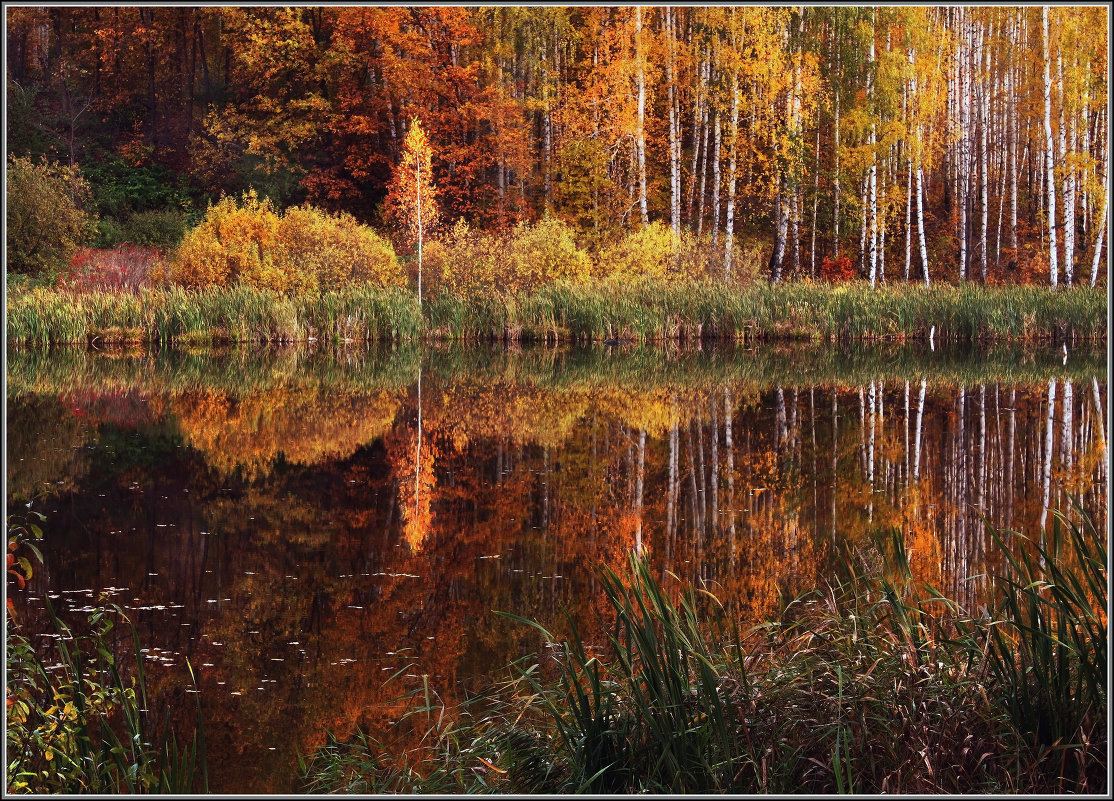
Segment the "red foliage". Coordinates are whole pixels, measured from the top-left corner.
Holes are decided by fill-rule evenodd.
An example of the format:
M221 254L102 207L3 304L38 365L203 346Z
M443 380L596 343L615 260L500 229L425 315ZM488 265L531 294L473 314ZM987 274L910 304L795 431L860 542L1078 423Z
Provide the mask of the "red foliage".
M853 279L855 276L855 270L849 257L842 256L835 260L825 256L822 261L819 273L821 278L830 281L844 281Z
M58 284L73 291L83 292L111 290L122 291L134 291L145 284L153 268L162 263L163 256L157 248L124 244L114 249L108 250L81 248L72 257L68 270L60 276Z

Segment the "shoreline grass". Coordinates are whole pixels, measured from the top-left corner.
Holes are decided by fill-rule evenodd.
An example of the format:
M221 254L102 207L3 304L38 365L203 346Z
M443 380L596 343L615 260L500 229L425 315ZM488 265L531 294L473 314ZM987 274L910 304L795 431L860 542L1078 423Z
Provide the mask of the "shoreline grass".
M736 285L699 281L681 283L644 281L590 285L550 284L533 291L466 295L439 294L419 303L413 293L397 288L356 287L300 297L240 285L200 290L143 288L137 292L71 292L51 287L9 292L7 308L7 342L18 347L43 348L58 344L141 343L167 345L215 345L238 342L498 341L555 343L607 341L628 342L731 340L753 343L782 340L827 341L930 340L934 343L1005 341L1036 342L1105 341L1107 334L1106 290L1081 287L1053 291L1042 286L890 285L872 290L862 281L835 285L807 282Z
M608 601L606 644L587 645L569 620L570 635L561 638L520 617L546 640L542 654L513 663L510 678L458 706L446 708L426 684L405 696L411 707L398 726L415 734L417 743L380 742L361 730L345 741L332 736L299 766L309 792L685 793L1098 793L1107 791L1106 693L1106 550L1103 537L1084 514L1081 527L1058 515L1037 544L1015 536L988 615L971 614L912 576L900 532L877 536L874 561L848 554L846 579L791 602L779 618L741 635L730 611L706 588L668 584L636 553L621 576L605 568L599 574Z

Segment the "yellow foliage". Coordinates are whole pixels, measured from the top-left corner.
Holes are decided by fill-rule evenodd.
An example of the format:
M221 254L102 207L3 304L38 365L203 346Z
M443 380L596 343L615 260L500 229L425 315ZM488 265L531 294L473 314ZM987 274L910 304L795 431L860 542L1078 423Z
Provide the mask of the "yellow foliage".
M384 288L405 283L403 274L391 245L347 213L333 216L309 206L287 209L280 223L280 236L287 254L292 263L315 275L321 287L333 287L346 282L371 284Z
M573 230L562 221L547 214L537 224L521 223L514 228L510 244L510 265L512 274L509 279L514 288L527 289L555 281L577 282L590 278L591 262L588 254L577 246Z
M626 280L637 278L650 278L660 280L668 280L681 277L677 257L680 253L681 241L674 233L671 227L658 221L630 233L618 241L604 248L599 258L598 267L600 278Z
M444 238L430 243L425 251L425 262L430 272L443 290L465 295L473 293L494 291L500 284L500 273L505 270L506 241L499 234L481 232L473 229L461 219Z
M460 220L445 237L427 247L425 260L445 291L463 294L486 293L509 290L526 290L556 281L576 282L589 278L591 265L589 255L576 245L572 229L560 220L548 215L536 224L522 222L506 235L476 231Z
M310 293L344 283L370 283L383 287L403 283L403 274L391 246L368 228L359 224L348 214L334 216L309 206L290 209L280 216L269 200L249 190L239 202L226 196L209 208L204 220L186 235L173 258L170 276L173 281L190 287L217 286L239 282L284 293Z

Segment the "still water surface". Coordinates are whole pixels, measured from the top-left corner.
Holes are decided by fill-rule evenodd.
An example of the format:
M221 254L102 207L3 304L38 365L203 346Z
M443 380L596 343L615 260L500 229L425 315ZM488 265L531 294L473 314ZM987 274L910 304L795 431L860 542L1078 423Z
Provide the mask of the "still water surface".
M848 351L832 347L515 349L412 347L364 350L262 350L9 354L7 411L9 511L19 495L47 492L35 505L47 515L43 567L14 601L26 631L45 634L44 595L76 622L103 596L122 606L139 628L155 704L188 723L194 708L185 661L196 669L205 713L211 789L220 793L294 792L297 756L324 744L326 729L344 738L358 725L384 731L399 712L392 700L423 677L449 702L495 678L509 661L544 647L532 631L492 612L509 611L559 629L564 609L592 636L603 601L594 570L601 563L620 569L630 548L643 549L657 571L710 582L754 623L776 613L781 599L824 584L845 547L869 553L872 532L897 527L904 533L914 571L977 611L997 555L982 522L1032 532L1073 494L1105 526L1107 376L1104 350L926 350L897 346Z

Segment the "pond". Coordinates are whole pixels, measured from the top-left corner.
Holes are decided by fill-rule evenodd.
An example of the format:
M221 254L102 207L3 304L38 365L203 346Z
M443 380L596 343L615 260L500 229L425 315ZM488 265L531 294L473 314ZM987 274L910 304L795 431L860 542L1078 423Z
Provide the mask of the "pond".
M363 349L261 349L8 353L7 449L9 513L28 495L45 515L44 565L14 598L18 620L36 639L49 632L44 597L75 623L102 597L120 605L135 623L144 648L153 706L188 724L195 708L185 660L195 668L204 710L211 790L218 793L295 792L297 757L361 726L385 732L401 710L395 698L424 677L447 703L498 678L509 661L546 647L533 630L493 612L506 611L561 629L565 609L591 638L603 600L596 567L622 567L631 548L646 553L655 571L701 582L737 605L749 625L777 614L785 600L834 578L846 553L869 563L873 532L903 531L914 572L974 611L984 602L988 574L1000 563L984 523L1031 533L1073 497L1105 527L1107 370L1105 348L968 350L890 345L849 349L834 346L510 348L412 346Z

